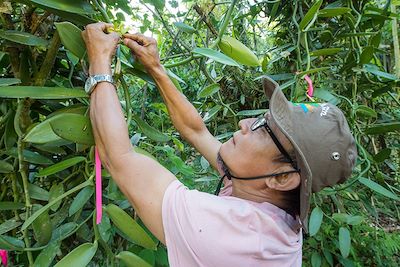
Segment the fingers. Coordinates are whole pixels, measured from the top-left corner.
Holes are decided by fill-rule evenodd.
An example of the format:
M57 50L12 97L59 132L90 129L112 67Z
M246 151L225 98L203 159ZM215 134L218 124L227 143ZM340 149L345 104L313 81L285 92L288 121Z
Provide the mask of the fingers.
M142 51L142 46L135 41L131 39L127 38L123 38L125 39L123 40L125 45L129 47L135 54L138 52Z
M123 37L131 39L144 46L147 46L151 44L156 44L156 40L154 38L148 37L142 34L138 33L134 34L124 34Z
M102 22L98 22L96 23L88 24L85 28L85 30L96 31L100 31L104 32L108 27L113 27L113 24Z

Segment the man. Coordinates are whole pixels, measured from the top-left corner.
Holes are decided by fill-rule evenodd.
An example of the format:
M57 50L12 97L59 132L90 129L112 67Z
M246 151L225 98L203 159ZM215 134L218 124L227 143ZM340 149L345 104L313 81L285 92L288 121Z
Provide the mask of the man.
M266 77L263 82L265 91L270 100L270 111L262 118L245 119L239 122L240 129L231 139L222 144L208 131L202 119L194 107L174 86L160 63L155 40L139 34L126 34L123 41L132 51L155 81L166 104L173 123L183 138L193 145L221 174L225 186L218 196L187 189L167 170L157 162L143 155L133 152L121 107L113 83L102 76L94 76L99 81L86 85L91 94L90 114L95 139L102 161L150 231L167 246L170 265L186 267L205 266L301 266L302 246L302 228L306 229L310 194L323 188L343 181L350 175L356 159L356 147L345 118L339 109L329 104L316 105L294 104L288 102L278 85ZM90 66L89 75L111 75L110 63L120 37L116 33L104 34L108 24L99 23L86 26L83 36L86 43Z

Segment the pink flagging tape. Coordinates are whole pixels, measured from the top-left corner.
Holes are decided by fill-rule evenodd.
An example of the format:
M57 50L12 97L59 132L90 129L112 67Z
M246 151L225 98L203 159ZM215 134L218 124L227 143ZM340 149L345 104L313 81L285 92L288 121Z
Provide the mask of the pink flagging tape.
M0 256L2 265L5 265L3 266L7 267L8 261L8 252L5 250L0 250Z
M308 75L305 75L304 79L307 81L308 85L307 95L310 97L313 97L313 93L314 89L313 87L313 83L311 79Z
M98 153L97 147L95 147L95 175L96 195L96 224L100 224L101 223L102 215L102 186L101 167L101 161L99 156Z

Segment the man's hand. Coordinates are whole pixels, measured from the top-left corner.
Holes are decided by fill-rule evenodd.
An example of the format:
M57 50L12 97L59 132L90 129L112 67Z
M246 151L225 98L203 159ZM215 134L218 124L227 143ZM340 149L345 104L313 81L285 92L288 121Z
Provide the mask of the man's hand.
M110 34L105 33L106 29L113 26L112 24L107 24L103 22L98 23L90 24L86 26L85 30L82 32L82 36L86 44L87 51L90 65L89 70L89 75L102 74L111 74L111 61L117 47L120 37L117 33L113 32L109 33Z
M148 72L151 72L157 68L161 67L157 46L156 40L153 38L147 37L141 34L124 34L124 44L130 48L132 52L141 62Z

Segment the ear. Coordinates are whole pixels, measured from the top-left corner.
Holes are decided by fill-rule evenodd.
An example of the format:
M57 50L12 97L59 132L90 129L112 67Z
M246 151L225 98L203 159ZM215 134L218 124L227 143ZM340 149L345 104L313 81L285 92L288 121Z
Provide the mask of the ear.
M280 175L275 177L267 178L265 180L267 187L276 190L283 191L287 191L292 190L299 186L301 180L300 179L300 174L296 172L297 173L292 173ZM277 172L284 172L288 170L286 170L280 170Z

